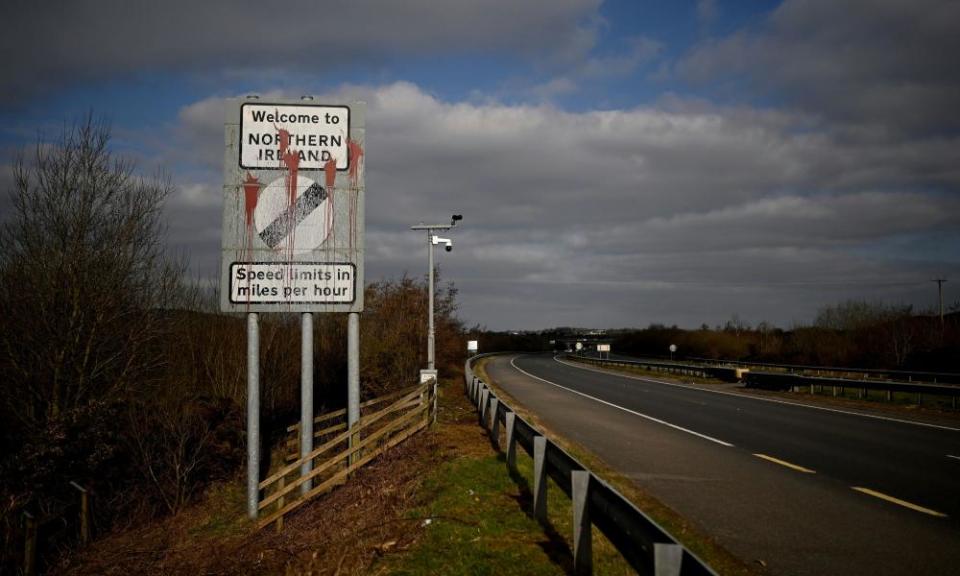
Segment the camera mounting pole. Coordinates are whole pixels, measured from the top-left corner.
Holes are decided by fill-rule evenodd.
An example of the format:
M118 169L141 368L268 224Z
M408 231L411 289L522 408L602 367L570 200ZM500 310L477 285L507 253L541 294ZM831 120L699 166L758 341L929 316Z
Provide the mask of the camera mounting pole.
M440 238L434 232L451 230L462 219L462 214L453 214L450 224L420 224L411 226L411 230L425 230L428 252L428 331L427 350L428 370L435 371L435 339L434 316L434 265L433 246L440 243L446 244L446 251L452 251L452 240Z

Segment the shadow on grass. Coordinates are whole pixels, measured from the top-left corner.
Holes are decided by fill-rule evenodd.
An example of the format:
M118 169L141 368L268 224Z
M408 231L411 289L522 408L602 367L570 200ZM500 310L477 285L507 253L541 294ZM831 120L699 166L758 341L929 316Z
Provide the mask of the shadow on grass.
M573 555L566 540L549 520L540 524L547 539L538 543L542 550L546 553L550 560L568 574L574 574ZM527 517L534 519L533 510L533 498L532 489L527 479L516 470L508 470L510 477L518 487L519 493L513 498L521 510ZM497 458L506 468L506 457L495 443L491 442L498 451Z

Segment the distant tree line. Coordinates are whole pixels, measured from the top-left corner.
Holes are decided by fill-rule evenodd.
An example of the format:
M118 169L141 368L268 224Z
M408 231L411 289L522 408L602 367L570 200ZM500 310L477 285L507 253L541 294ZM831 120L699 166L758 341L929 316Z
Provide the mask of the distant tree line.
M601 337L610 340L615 353L635 356L668 358L670 345L677 345L676 359L688 357L810 365L954 372L960 370L960 304L952 306L941 325L939 316L929 313L916 314L911 306L856 300L850 300L821 308L812 324L783 329L766 322L752 326L735 315L722 326L711 327L704 324L697 330L654 324L642 329L622 329L606 330ZM590 330L568 327L532 332L491 331L476 327L471 330L471 338L479 340L481 351L511 351L530 352L564 350L569 340L598 338Z
M132 163L110 152L110 127L90 116L65 130L56 142L42 142L15 161L11 213L0 225L0 545L0 573L13 573L22 546L21 513L27 509L40 519L61 517L77 500L72 480L95 493L95 528L102 533L173 513L194 501L210 483L237 477L245 454L246 334L243 317L217 313L213 292L187 278L185 263L167 255L161 216L164 200L175 190L166 176L138 177ZM426 282L406 277L367 285L361 323L361 394L369 398L413 383L426 363ZM298 314L261 314L261 404L266 453L299 416L300 331ZM318 411L342 407L346 400L346 317L340 313L315 316L315 396ZM456 313L456 288L443 284L437 294L437 365L446 375L461 371L466 343ZM75 538L76 526L54 521L44 526L43 543L48 556Z
M722 326L711 328L705 325L694 331L654 324L642 330L620 332L614 336L613 349L621 354L666 357L670 343L676 345L678 357L696 357L776 363L931 371L956 371L960 357L960 313L946 315L942 326L938 317L930 314L914 315L912 307L854 300L823 307L812 324L785 330L764 322L751 326L735 317Z

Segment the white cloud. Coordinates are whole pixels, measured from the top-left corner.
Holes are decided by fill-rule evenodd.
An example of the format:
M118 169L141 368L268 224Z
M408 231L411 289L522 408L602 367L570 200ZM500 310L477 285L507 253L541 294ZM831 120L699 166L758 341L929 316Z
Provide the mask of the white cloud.
M960 207L955 195L960 179L955 158L957 140L933 139L901 142L886 137L873 142L820 128L805 116L744 108L727 108L668 98L661 105L623 110L571 113L551 107L444 101L407 82L378 86L345 86L319 100L358 98L367 101L367 275L371 278L423 273L426 252L422 237L408 228L421 220L444 221L452 212L464 213L465 221L452 232L454 252L438 256L444 277L459 282L465 318L495 327L547 326L557 324L628 325L658 321L692 324L720 322L733 311L750 320L769 319L785 324L813 313L818 305L854 294L906 299L922 288L889 287L876 279L924 282L934 266L957 264L907 264L871 250L892 239L958 228ZM205 158L212 189L217 189L221 172L223 103L211 98L183 108L178 129L187 156ZM219 219L218 206L172 206L181 224L179 239L196 244L207 257L215 253ZM784 318L783 298L795 300L789 309L799 316ZM709 313L700 304L704 297L718 300ZM603 307L583 306L591 298L601 298Z

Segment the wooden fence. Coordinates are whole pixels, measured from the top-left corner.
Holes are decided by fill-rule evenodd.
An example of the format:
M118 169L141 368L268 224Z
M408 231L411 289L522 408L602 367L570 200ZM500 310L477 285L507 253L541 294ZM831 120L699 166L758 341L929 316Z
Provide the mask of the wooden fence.
M284 516L309 500L328 491L345 481L347 476L430 424L436 390L435 381L431 380L422 384L369 401L360 406L367 409L355 427L348 430L346 423L342 421L346 414L342 410L323 415L315 419L315 436L323 442L306 456L294 460L288 456L286 465L259 484L263 497L259 504L261 518L258 522L258 529L275 522L278 529L282 528ZM301 476L302 465L310 462L313 469L308 473ZM299 451L299 441L286 443L289 448ZM299 425L288 428L290 432L299 433ZM305 492L301 487L309 482L311 486Z

